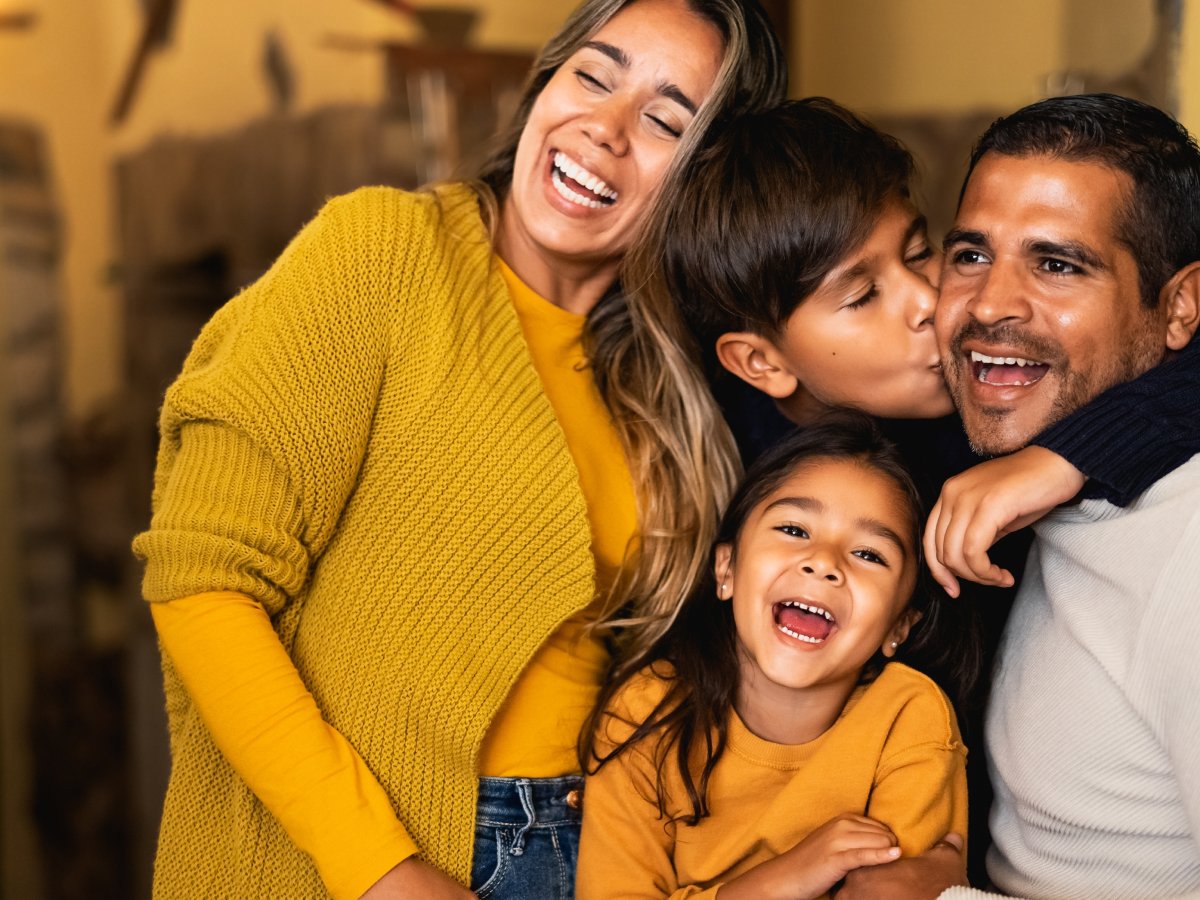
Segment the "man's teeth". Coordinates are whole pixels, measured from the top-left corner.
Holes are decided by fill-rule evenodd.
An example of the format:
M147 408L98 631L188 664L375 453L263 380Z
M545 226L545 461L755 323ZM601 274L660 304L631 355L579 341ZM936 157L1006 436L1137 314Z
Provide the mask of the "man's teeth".
M618 193L607 186L604 181L570 160L563 152L557 152L553 160L552 183L559 194L574 203L591 208L603 208L618 200ZM562 181L563 174L609 202L603 203L584 196L573 190Z
M988 356L977 351L971 351L971 358L972 362L996 365L1016 365L1020 367L1042 365L1040 362L1023 358L1009 357L994 357Z
M815 606L796 601L786 601L780 605L788 607L798 608L810 613L822 616L832 623L834 620L832 614L825 609Z

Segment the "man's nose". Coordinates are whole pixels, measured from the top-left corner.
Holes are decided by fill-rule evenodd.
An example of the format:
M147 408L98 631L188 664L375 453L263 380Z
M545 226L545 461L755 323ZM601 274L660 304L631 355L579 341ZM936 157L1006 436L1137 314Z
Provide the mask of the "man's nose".
M968 304L968 310L975 319L984 324L995 324L1006 321L1027 321L1032 313L1020 267L1017 263L995 262L981 278Z

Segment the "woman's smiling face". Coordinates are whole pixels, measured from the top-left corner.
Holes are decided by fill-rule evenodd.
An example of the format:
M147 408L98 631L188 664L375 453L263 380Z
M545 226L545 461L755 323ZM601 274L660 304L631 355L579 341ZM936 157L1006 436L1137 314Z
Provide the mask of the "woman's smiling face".
M717 28L691 11L683 0L637 0L617 13L556 71L535 102L517 147L511 189L503 204L499 238L501 253L518 274L528 265L592 264L598 268L615 267L632 242L653 203L682 136L712 88L723 57L724 42Z
M741 665L739 695L749 692L771 695L826 687L848 696L868 659L895 640L902 643L909 626L904 613L915 584L917 563L911 511L900 487L880 471L851 459L815 458L798 468L754 510L739 532L735 547L719 545L715 570L719 596L732 599Z

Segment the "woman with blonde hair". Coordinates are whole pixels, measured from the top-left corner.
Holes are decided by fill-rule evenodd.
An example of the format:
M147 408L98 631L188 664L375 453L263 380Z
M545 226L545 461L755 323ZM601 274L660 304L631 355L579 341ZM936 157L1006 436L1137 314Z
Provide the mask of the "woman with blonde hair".
M463 897L550 897L571 895L580 803L576 740L611 659L599 625L618 617L637 624L635 644L658 633L701 564L693 548L707 545L738 465L731 442L711 439L720 422L672 308L639 291L681 168L728 110L767 105L782 97L785 75L778 45L756 0L586 0L535 63L515 125L475 180L414 193L374 187L331 201L260 280L229 302L205 327L164 402L152 524L134 543L146 566L143 586L162 644L173 761L156 862L155 894L162 897Z

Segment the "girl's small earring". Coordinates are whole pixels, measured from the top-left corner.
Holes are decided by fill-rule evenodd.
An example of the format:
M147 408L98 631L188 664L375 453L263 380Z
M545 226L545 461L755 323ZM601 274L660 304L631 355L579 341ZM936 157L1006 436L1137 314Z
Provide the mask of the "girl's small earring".
M898 647L898 642L894 641L891 642L891 647L893 651L897 649Z

